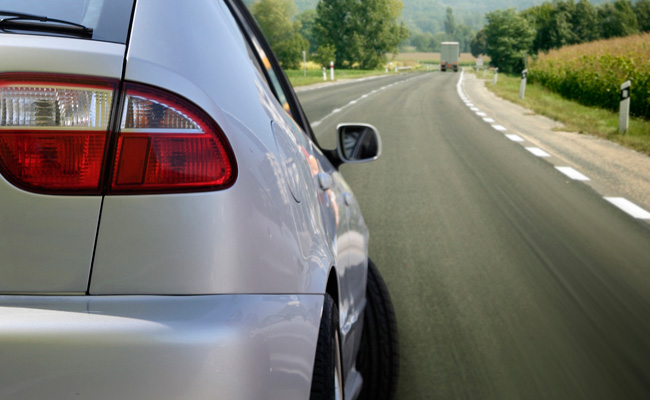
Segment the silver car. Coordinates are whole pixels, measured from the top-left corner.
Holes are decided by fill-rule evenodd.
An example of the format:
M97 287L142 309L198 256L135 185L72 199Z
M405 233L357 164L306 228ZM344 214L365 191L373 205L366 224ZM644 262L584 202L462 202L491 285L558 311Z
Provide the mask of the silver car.
M390 297L376 267L368 258L368 232L354 196L337 169L340 164L370 161L381 155L381 140L373 126L349 123L337 127L338 148L321 150L292 89L263 36L240 0L0 0L0 399L159 399L389 399L397 385L397 335Z

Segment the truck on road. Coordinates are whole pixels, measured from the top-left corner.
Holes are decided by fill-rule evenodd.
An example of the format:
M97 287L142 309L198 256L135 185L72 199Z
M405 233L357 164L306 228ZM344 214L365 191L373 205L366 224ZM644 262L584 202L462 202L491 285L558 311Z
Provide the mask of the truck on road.
M449 69L453 69L455 73L458 71L459 53L459 42L441 42L441 53L440 70L443 72Z

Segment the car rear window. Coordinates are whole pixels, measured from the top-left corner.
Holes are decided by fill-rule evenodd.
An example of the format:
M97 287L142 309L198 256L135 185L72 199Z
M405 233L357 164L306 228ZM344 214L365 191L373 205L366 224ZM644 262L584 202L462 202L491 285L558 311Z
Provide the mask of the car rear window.
M132 13L134 0L0 0L0 10L4 12L12 12L44 16L80 24L93 29L92 40L106 41L125 44ZM29 34L56 36L56 34L44 32L29 32ZM12 17L8 15L0 15L0 19ZM28 33L15 30L16 33Z

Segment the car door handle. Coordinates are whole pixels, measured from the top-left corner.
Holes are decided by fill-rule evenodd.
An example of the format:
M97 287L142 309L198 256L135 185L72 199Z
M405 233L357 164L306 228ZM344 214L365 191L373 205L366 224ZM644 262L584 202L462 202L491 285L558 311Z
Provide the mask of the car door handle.
M354 197L351 193L347 192L343 194L343 196L344 202L346 206L351 206L354 202Z
M325 191L331 189L333 185L333 180L330 174L322 172L321 172L317 174L318 180L321 189Z

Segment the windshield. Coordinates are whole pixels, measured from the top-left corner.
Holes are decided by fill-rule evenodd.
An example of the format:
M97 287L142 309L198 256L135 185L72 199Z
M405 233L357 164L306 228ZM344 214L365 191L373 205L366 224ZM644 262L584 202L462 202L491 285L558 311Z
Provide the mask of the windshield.
M83 25L93 30L92 40L122 43L126 42L134 0L50 0L46 1L40 0L0 0L0 10L7 12L12 12L30 14L63 20ZM52 33L42 32L36 32L40 35L57 35ZM10 18L10 16L0 15L0 18Z

